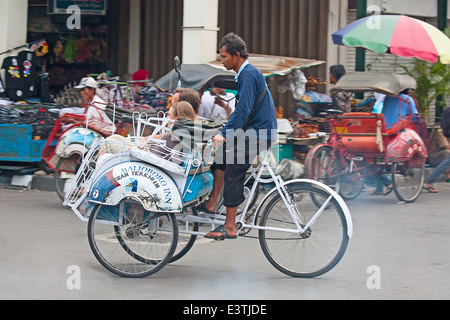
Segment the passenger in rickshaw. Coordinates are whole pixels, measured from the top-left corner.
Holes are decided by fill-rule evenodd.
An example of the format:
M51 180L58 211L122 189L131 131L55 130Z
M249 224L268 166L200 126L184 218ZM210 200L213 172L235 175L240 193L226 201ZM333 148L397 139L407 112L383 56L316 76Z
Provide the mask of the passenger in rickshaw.
M172 103L175 103L183 101L187 102L193 107L195 114L197 114L198 116L200 106L201 104L201 100L199 95L195 90L188 88L177 88L174 95L172 99Z
M191 104L187 102L183 101L181 102L173 103L169 110L169 116L173 123L182 119L190 121L198 121L198 118ZM160 140L165 142L166 147L170 149L174 149L179 143L179 141L175 135L171 132L167 132L160 136ZM162 157L162 158L169 159L171 154L165 149L157 145L150 151L152 152Z

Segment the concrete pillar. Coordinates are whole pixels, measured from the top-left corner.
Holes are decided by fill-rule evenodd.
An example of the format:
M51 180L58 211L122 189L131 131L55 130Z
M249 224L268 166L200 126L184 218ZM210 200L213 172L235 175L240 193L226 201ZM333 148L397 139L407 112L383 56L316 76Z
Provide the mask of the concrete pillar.
M141 68L140 61L140 56L141 34L141 0L130 0L130 21L129 42L128 73L132 74Z
M335 32L347 25L348 0L330 0L329 16L329 20L328 25L329 26L328 37L327 64L327 68L326 77L328 81L328 71L330 66L339 64L343 65L347 68L347 46L336 45L333 43L331 35ZM327 91L328 93L331 87L329 83L327 85Z
M0 53L12 48L26 44L27 36L28 10L28 0L0 0ZM4 59L3 55L0 59Z
M27 38L28 10L28 0L0 0L0 53L19 46L26 44ZM0 68L3 61L3 59L9 55L5 54L0 56ZM4 80L4 70L0 70L0 74Z
M184 0L183 35L183 55L182 64L198 64L210 62L216 59L217 52L218 30L218 12L219 4L218 0Z

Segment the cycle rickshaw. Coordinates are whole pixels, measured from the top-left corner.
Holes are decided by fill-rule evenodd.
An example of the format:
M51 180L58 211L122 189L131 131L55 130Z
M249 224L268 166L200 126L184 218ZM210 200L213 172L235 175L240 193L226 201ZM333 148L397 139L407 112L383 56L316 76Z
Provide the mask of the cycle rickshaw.
M173 263L185 255L196 241L197 236L203 236L218 225L224 224L225 216L218 212L214 214L199 212L196 208L207 200L213 184L213 175L209 170L214 152L211 139L218 130L194 122L168 128L168 119L162 116L148 117L136 113L134 135L124 141L100 140L93 145L84 159L66 195L64 203L83 221L88 222L88 240L93 254L103 267L118 276L138 278L149 276L159 271L169 263ZM243 209L235 219L239 235L253 229L257 231L261 248L268 261L282 273L295 277L317 277L331 270L342 259L353 232L351 215L342 197L323 183L307 179L284 181L271 168L266 151L256 168L251 167L249 180L254 179ZM169 148L155 136L168 130L177 137L182 148ZM269 191L251 208L253 197L259 183L273 184L273 188ZM152 134L143 140L144 129L149 127ZM318 207L313 200L322 200L322 205ZM262 172L269 172L269 177L263 176Z
M428 133L425 123L420 113L413 113L411 103L398 95L406 89L416 89L415 79L406 75L400 75L390 72L356 72L345 74L331 90L331 94L341 91L371 93L375 92L380 94L398 99L398 117L396 122L390 125L386 124L384 113L364 112L344 113L331 109L326 112L330 130L330 135L327 142L317 145L308 153L305 164L306 177L323 182L331 187L346 200L355 198L362 190L367 177L378 178L383 177L389 180L398 199L407 203L415 201L420 195L424 181L425 167L429 142ZM400 111L406 106L407 112Z

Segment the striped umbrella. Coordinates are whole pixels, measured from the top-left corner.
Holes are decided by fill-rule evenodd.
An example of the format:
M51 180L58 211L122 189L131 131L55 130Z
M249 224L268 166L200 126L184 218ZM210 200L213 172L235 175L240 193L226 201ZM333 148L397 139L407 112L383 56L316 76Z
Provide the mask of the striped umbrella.
M423 21L402 15L376 15L357 20L336 32L332 36L333 42L338 45L365 48L381 54L388 53L403 57L414 57L435 63L439 60L444 64L450 64L450 40L448 36L435 27Z

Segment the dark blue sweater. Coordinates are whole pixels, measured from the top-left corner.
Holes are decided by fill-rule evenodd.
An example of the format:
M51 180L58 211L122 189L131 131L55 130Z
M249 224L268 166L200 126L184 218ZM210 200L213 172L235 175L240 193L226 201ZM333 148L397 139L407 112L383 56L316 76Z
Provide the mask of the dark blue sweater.
M236 98L238 101L234 112L227 123L221 131L221 135L226 138L228 130L246 129L244 130L252 133L252 129L262 138L270 140L276 138L276 134L277 124L273 99L268 87L261 102L257 105L255 110L251 116L250 113L255 103L264 90L266 84L264 76L257 68L249 63L242 71L237 80L237 94ZM260 136L261 128L267 130L268 135ZM248 118L246 128L243 128Z

